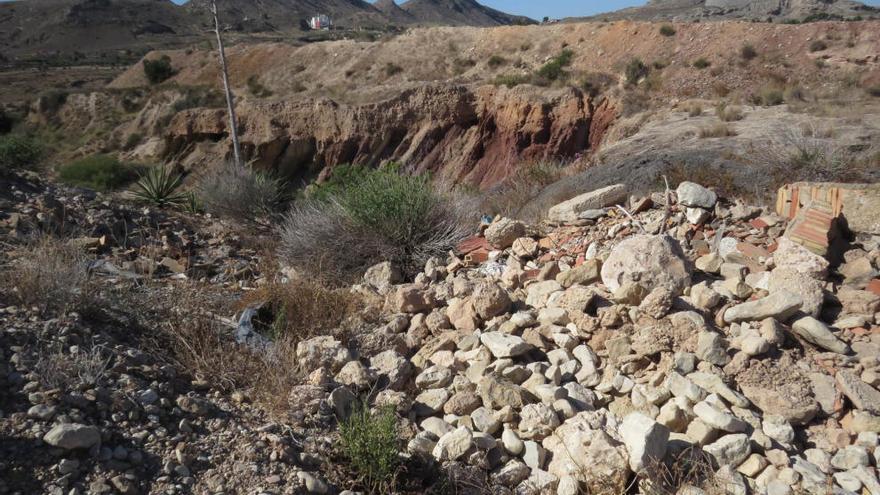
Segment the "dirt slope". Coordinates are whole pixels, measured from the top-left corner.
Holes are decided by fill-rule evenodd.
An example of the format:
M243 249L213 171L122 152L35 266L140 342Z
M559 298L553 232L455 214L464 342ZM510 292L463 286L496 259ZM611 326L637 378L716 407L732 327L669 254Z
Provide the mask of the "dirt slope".
M445 180L489 189L527 163L540 160L585 162L603 148L630 165L647 155L686 148L716 157L741 150L778 129L822 119L815 127L841 129L839 137L858 144L877 138L876 119L860 117L877 112L866 89L880 81L880 30L876 21L784 25L730 22L675 24L675 36L661 36L658 24L627 22L489 28L418 28L395 38L374 42L336 41L296 47L280 43L237 45L229 49L231 77L237 96L245 158L262 167L279 170L295 179L312 179L336 165L346 163L373 164L394 159L412 170L430 170ZM178 73L166 84L152 89L145 109L114 130L116 142L127 142L133 132L145 136L131 159L179 163L189 170L202 171L229 156L228 131L222 104L205 105L180 95L180 88L197 86L219 88L219 76L214 53L196 50L168 52ZM490 84L499 76L532 74L564 48L574 52L564 80L545 87L525 83L512 89ZM726 123L732 136L711 141L698 136L720 123L713 108L718 102L740 106L745 121ZM142 66L133 66L110 85L115 92L140 91L145 84ZM625 84L625 67L636 57L651 67L649 76L636 85ZM768 91L782 94L789 104L773 111L757 111L755 104ZM688 121L686 101L700 99L702 117ZM585 91L585 81L605 80L601 91ZM89 108L87 99L81 99L81 109L73 108L65 114L80 115ZM752 45L755 57L742 58L741 47ZM810 49L816 39L826 44L823 50ZM700 69L693 64L702 57L710 66ZM677 106L675 117L664 124L670 110ZM805 117L787 118L790 112L803 112ZM488 63L495 55L502 63ZM79 121L71 129L83 128Z
M677 21L742 19L761 21L773 20L778 21L787 21L809 19L825 19L838 20L860 18L880 18L880 10L857 1L849 0L651 0L645 6L633 7L596 15L591 19L614 20L673 20ZM588 18L572 18L567 21L577 22Z

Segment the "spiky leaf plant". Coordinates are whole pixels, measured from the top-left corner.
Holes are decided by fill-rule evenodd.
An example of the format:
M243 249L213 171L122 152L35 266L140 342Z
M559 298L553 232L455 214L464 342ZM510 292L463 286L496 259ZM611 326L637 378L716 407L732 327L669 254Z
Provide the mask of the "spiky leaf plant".
M136 184L138 189L133 193L136 198L160 207L183 204L187 199L186 195L177 191L182 182L182 177L178 174L174 174L168 167L156 167L148 170L146 174L142 175Z

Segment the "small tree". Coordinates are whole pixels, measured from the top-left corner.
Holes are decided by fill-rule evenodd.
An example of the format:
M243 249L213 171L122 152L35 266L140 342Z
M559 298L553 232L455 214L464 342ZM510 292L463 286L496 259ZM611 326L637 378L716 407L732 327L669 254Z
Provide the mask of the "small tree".
M634 85L638 83L643 78L647 76L650 70L648 66L644 64L641 60L636 58L631 60L627 65L625 71L626 80L629 84Z
M145 59L143 62L144 73L149 83L155 85L163 82L171 77L176 73L172 66L170 57L168 55L164 55L158 59L154 60Z

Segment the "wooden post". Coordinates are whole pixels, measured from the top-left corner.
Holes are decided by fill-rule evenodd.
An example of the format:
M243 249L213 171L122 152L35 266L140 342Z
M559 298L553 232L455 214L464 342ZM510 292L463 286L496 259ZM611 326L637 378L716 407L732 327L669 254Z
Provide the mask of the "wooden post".
M227 103L229 117L230 133L232 138L234 151L234 159L237 166L243 166L240 144L238 134L237 119L235 111L234 98L230 85L224 46L222 38L216 0L211 0L212 13L214 19L222 76Z

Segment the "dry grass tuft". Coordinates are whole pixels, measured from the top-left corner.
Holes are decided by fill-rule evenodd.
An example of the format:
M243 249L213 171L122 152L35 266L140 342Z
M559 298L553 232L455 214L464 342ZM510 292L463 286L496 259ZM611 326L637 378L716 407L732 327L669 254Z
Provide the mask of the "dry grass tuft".
M699 133L699 138L719 138L736 136L738 134L731 127L723 123L719 123L713 125L700 128Z
M46 387L51 389L74 390L97 385L109 367L110 358L106 357L101 346L93 345L89 347L80 346L66 353L59 348L54 350L40 349L34 368L35 374L40 382Z
M780 185L794 180L811 181L872 182L877 180L878 162L880 162L880 150L875 146L866 150L856 151L833 137L833 133L809 123L797 128L785 127L772 134L769 140L755 147L749 157L750 161L769 168L769 173L773 175L775 184Z
M170 359L191 376L207 381L224 390L241 390L267 410L281 418L290 411L287 398L292 386L302 383L306 370L301 370L295 352L297 344L303 340L319 335L333 335L344 342L360 325L359 312L363 304L356 295L340 290L327 289L311 279L286 283L274 283L249 293L238 303L241 308L262 305L263 309L253 321L255 328L272 341L272 350L255 349L236 342L232 328L217 315L206 309L202 287L191 285L175 287L171 297L175 302L175 307L161 314L163 341L158 348L172 351Z
M538 221L541 219L532 217L524 218L523 208L533 200L544 187L557 181L562 178L565 168L562 164L549 162L534 162L517 167L514 173L502 183L486 192L482 197L480 211L495 215L499 215L530 221Z
M737 106L729 106L724 103L719 103L715 109L716 115L722 122L730 122L742 120L744 116L742 109Z
M0 283L11 299L22 305L36 307L43 315L54 314L81 307L90 299L89 286L88 259L79 248L70 245L57 238L45 236L25 247L0 273Z
M644 473L640 474L639 485L642 493L648 495L675 495L687 487L697 488L707 495L723 495L727 493L727 480L722 479L715 471L712 458L707 454L698 448L692 447L685 450L678 455L666 461L654 460L648 465Z
M240 221L256 221L277 211L278 207L283 203L285 184L265 173L253 170L248 166L239 166L232 162L225 162L220 169L204 177L198 187L198 197L204 204L206 210L214 214Z

